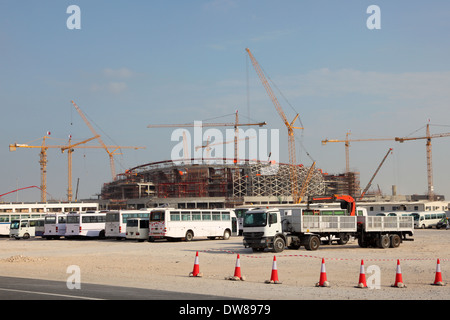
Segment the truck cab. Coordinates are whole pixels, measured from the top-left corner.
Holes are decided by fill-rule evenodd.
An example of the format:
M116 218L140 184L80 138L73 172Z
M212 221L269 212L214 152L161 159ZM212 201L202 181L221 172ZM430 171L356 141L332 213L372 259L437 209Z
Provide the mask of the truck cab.
M280 211L276 209L263 209L255 208L257 209L250 210L245 213L243 223L243 237L244 235L243 243L246 248L251 247L255 251L262 251L266 248L273 249L277 252L283 251L285 244L284 236L282 233L282 229Z

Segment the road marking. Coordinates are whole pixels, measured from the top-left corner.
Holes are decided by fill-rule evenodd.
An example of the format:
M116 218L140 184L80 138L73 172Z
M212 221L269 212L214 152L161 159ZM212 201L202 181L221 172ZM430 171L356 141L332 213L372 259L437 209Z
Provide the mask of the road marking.
M79 299L92 300L104 300L106 299L87 297L78 296L68 295L58 294L42 292L31 291L12 289L0 288L0 290L5 291L10 291L14 292L27 293L44 295L48 295L62 297L75 298Z

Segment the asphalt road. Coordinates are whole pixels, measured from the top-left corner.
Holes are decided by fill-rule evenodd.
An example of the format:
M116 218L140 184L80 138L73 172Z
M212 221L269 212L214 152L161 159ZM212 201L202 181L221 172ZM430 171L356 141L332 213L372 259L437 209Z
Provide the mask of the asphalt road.
M0 301L9 300L235 300L235 298L196 294L183 293L166 291L115 286L111 286L82 283L80 289L68 289L66 282L33 279L9 277L0 277Z

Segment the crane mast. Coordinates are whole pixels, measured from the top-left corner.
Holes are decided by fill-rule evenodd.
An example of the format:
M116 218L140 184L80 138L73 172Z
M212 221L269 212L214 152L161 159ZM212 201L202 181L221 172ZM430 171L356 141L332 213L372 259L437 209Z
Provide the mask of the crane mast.
M101 138L101 136L97 134L97 133L93 127L84 114L75 102L72 100L71 102L79 114L82 118L93 134L93 135L97 137L97 139L101 145L105 150L107 153L109 157L111 174L113 180L116 180L116 175L114 159L115 151L122 148L144 149L143 148L145 147L133 147L115 146L111 152L108 148L112 148L105 145L105 144Z
M419 137L396 137L395 140L401 143L414 140L426 139L426 146L427 168L427 172L428 192L428 196L429 200L434 200L434 190L433 179L432 156L432 147L431 140L434 138L446 137L450 136L450 133L432 134L430 132L429 123L427 123L426 128L426 135Z
M253 55L247 47L246 50L259 77L266 91L273 103L278 113L285 125L288 131L288 148L289 152L290 172L291 192L294 203L298 203L300 199L297 183L297 175L296 168L297 164L296 159L295 144L294 129L303 129L303 127L295 127L294 124L300 114L297 114L291 122L289 122L281 106L271 88L262 70Z

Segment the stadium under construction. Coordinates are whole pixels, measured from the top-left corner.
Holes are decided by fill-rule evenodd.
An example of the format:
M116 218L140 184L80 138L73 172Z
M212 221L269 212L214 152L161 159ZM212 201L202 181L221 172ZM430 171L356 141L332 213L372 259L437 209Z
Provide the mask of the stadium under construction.
M110 209L155 207L166 205L182 208L202 208L233 207L241 205L284 204L293 203L291 183L291 175L290 165L258 161L240 160L238 164L228 159L204 159L197 161L192 158L188 161L176 162L169 160L149 163L132 168L117 176L115 180L103 185L101 193L102 206ZM355 196L360 193L359 182L359 174L353 172L349 174L335 175L329 175L320 169L296 165L295 169L298 190L301 190L300 196L304 201L308 196L329 195L339 193L351 194Z

